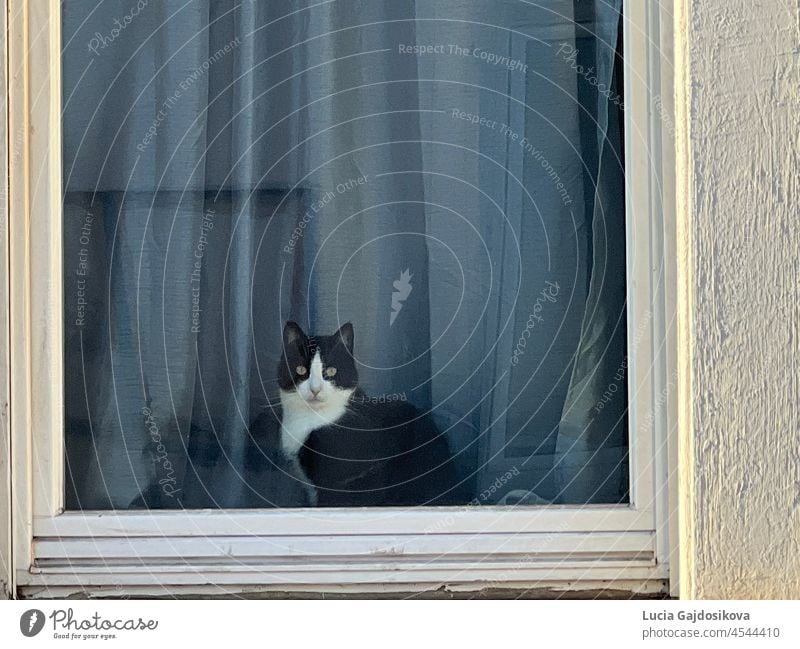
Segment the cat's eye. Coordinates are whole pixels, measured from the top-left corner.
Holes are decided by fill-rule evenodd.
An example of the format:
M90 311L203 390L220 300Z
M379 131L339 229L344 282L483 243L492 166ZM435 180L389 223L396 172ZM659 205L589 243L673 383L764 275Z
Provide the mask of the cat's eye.
M327 367L325 371L325 375L328 377L332 377L336 375L337 369L334 367Z
M296 374L302 376L306 374L308 369L304 366L300 365L296 367Z

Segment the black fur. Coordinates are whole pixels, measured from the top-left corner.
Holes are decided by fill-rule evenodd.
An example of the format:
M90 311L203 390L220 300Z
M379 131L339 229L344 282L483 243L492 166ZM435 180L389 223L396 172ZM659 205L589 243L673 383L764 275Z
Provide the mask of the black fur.
M278 365L277 377L280 388L284 390L293 390L297 384L306 379L308 375L298 375L295 370L298 366L309 367L315 352L319 350L325 363L323 371L330 365L338 368L335 377L326 379L342 389L355 388L359 380L353 353L354 332L351 323L344 324L335 334L328 336L308 337L297 324L291 321L286 323L283 334L283 354Z
M318 506L338 507L351 506L401 506L454 504L453 492L456 486L456 472L446 438L439 431L429 416L423 416L410 404L402 402L379 404L366 399L358 392L352 396L347 413L333 425L317 429L312 432L300 454L301 466L317 490Z
M318 507L366 506L412 506L456 503L457 472L446 438L438 429L430 416L423 414L406 402L377 403L356 389L350 400L346 414L333 424L314 430L299 454L301 467L316 489ZM307 336L296 323L288 322L284 330L283 354L278 367L278 383L283 390L292 390L307 377L296 373L297 366L309 367L315 351L320 350L325 367L331 365L337 368L337 374L329 380L342 389L357 388L358 375L353 354L354 334L352 325L347 323L331 336Z

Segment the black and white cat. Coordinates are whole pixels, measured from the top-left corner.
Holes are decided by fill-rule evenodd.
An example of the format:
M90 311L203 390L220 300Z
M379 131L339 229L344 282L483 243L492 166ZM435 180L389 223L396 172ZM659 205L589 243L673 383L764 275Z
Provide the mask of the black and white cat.
M345 324L333 336L308 337L296 323L290 321L284 326L283 339L283 354L278 367L278 381L282 411L281 432L281 447L288 458L296 458L312 432L316 429L335 424L346 414L348 406L357 386L358 377L353 357L353 326L349 323Z
M358 389L358 375L353 354L355 333L349 322L331 336L307 336L295 322L287 322L283 334L283 354L278 367L281 407L280 446L286 458L298 464L316 492L316 504L320 506L398 506L451 504L457 481L454 463L445 437L440 433L430 417L422 414L406 402L377 403L367 397Z

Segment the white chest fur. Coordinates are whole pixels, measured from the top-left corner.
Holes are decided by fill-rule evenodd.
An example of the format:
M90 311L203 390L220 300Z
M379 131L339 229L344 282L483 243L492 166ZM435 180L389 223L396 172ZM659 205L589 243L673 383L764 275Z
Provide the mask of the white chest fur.
M281 391L282 414L281 441L282 449L288 458L295 458L313 430L335 423L345 414L349 400L354 390L337 390L331 392L324 403L313 407L296 392Z

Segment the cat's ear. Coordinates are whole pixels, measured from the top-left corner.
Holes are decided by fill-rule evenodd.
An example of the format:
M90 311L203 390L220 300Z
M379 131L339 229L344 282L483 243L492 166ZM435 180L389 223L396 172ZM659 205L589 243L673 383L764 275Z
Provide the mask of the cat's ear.
M284 347L289 347L293 345L298 346L305 342L306 338L305 334L298 324L292 321L287 321L283 331L283 339Z
M354 335L353 325L348 322L339 329L335 335L337 339L342 342L351 354L353 353Z

